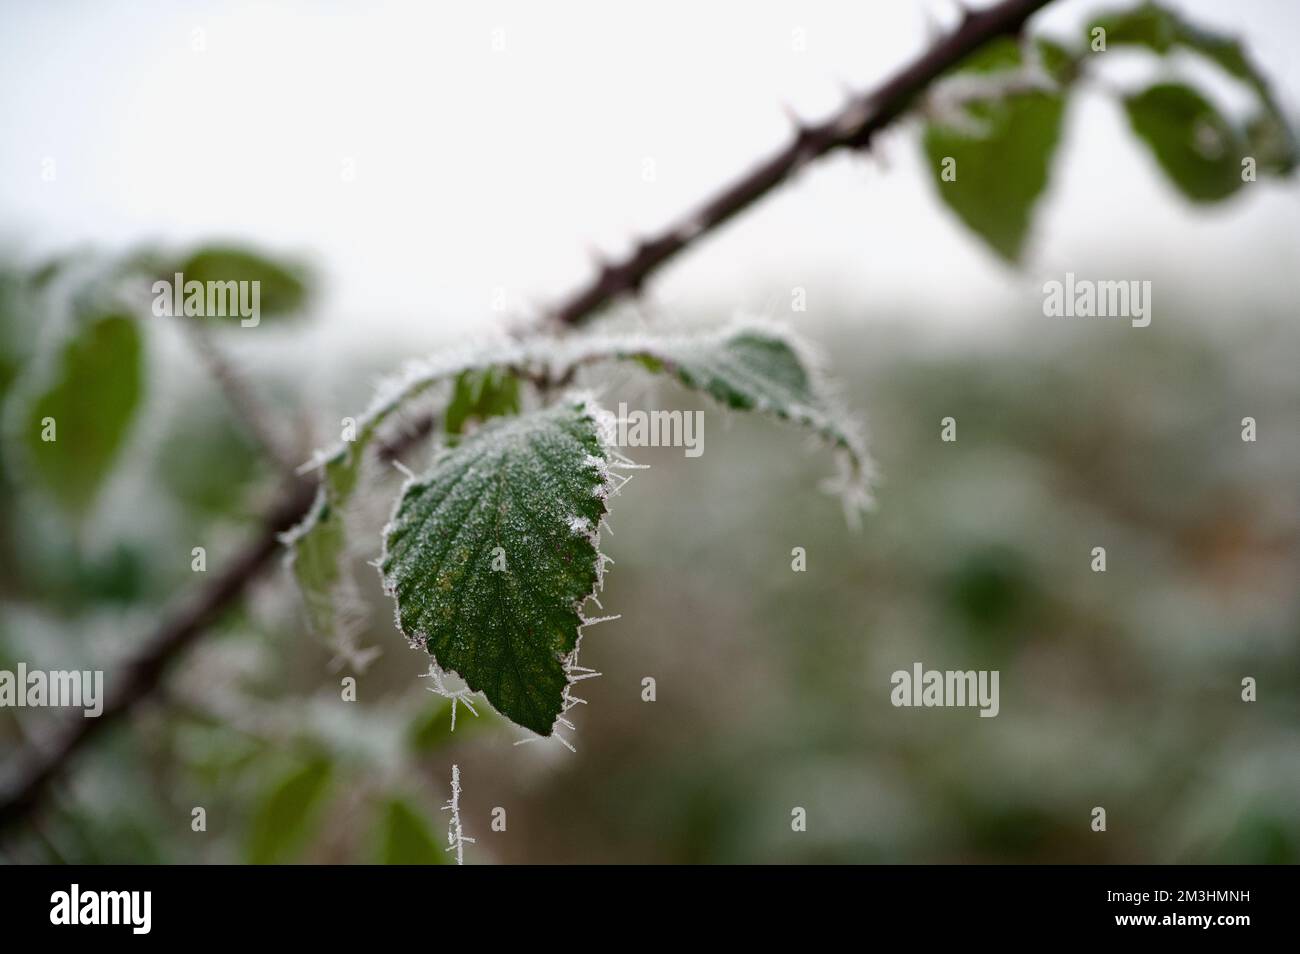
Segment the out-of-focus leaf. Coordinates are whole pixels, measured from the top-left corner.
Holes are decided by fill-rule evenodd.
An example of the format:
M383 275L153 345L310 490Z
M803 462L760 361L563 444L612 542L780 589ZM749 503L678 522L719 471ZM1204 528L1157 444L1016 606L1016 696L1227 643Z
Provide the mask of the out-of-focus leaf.
M1276 175L1289 175L1300 161L1300 150L1297 146L1294 131L1279 113L1268 110L1249 119L1245 127L1245 152L1256 159L1259 170Z
M16 379L27 349L25 339L29 339L37 326L35 305L27 277L19 270L6 265L0 265L0 404L4 399Z
M412 721L408 729L407 738L410 748L416 752L427 752L435 750L454 738L450 725L452 706L452 701L444 699L437 699L422 710Z
M1087 27L1088 39L1092 38L1094 30L1104 29L1107 49L1117 46L1140 46L1162 55L1178 46L1202 55L1214 62L1231 75L1247 83L1267 97L1267 82L1251 63L1238 40L1192 24L1178 13L1159 4L1147 2L1130 9L1104 13L1095 18Z
M430 827L423 815L408 802L395 797L384 804L379 829L379 859L381 864L396 865L426 865L447 863L445 851L434 836Z
M430 704L419 712L408 727L407 740L411 751L418 753L429 753L451 743L477 734L483 730L497 724L500 720L495 714L481 706L476 706L476 714L469 712L463 702L459 703L455 731L451 729L452 701L435 696Z
M335 634L339 609L336 605L336 590L343 573L342 557L347 543L342 511L327 503L326 489L321 487L308 525L290 534L286 541L291 550L293 573L303 599L308 625L312 634L319 639L328 640Z
M1107 49L1125 46L1142 47L1162 56L1180 48L1200 55L1252 89L1258 100L1257 113L1246 123L1242 152L1255 158L1261 170L1278 174L1289 174L1300 161L1300 149L1294 131L1279 107L1266 77L1255 65L1238 39L1192 23L1176 11L1149 1L1133 9L1109 12L1097 17L1088 27L1089 39L1097 28L1105 31Z
M942 201L1003 259L1014 263L1021 257L1031 226L1034 206L1048 184L1052 159L1059 139L1066 101L1065 92L1044 88L1015 89L1013 83L1006 94L974 99L962 106L960 118L940 118L927 124L921 141ZM992 44L980 57L968 60L954 77L978 73L986 82L990 74L1012 74L1021 67L1021 56L1015 43ZM1058 82L1071 73L1071 62L1062 49L1045 43L1039 49L1044 73ZM953 160L951 179L944 179L947 158Z
M215 282L258 282L260 317L278 317L299 311L305 302L308 290L304 271L297 266L275 260L258 252L234 246L213 245L198 249L171 270L182 274L185 283L196 281L202 283ZM239 326L238 320L218 323ZM170 271L158 277L172 280Z
M249 830L246 851L247 860L255 865L286 861L300 850L318 823L332 775L332 767L328 759L316 757L298 766L276 780L262 796Z
M156 461L161 482L178 500L203 516L227 516L241 513L245 492L259 471L259 454L240 429L226 416L198 406L185 406L174 418L157 452Z
M574 651L582 621L581 606L594 591L602 569L595 531L606 510L609 455L597 413L585 399L572 398L546 409L492 423L453 448L445 448L423 476L406 485L386 534L380 566L386 591L396 597L398 625L407 638L424 646L442 669L458 673L472 691L481 691L501 714L539 734L549 736L563 708L568 679L563 659Z
M482 369L468 369L457 376L453 388L452 396L445 413L445 429L448 434L461 435L467 422L472 419L482 420L518 413L520 409L520 391L518 378L507 369L494 366Z
M121 315L110 315L79 323L72 337L65 342L49 374L20 414L20 440L31 479L39 483L69 514L78 517L87 512L123 445L142 393L143 351L138 326L132 319ZM52 425L54 440L44 439Z
M1125 99L1125 107L1133 130L1151 149L1157 161L1166 174L1188 199L1199 202L1214 202L1230 196L1243 184L1241 174L1242 143L1234 129L1206 99L1189 87L1178 84L1159 84Z

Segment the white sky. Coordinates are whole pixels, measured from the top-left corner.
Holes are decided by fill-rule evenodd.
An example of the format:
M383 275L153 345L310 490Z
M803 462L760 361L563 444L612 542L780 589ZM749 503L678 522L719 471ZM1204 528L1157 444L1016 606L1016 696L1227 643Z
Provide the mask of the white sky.
M839 105L843 86L865 89L922 48L928 20L951 20L955 7L939 0L854 2L470 3L146 3L0 3L0 242L34 256L84 242L114 249L146 238L185 243L211 237L245 238L314 258L328 282L321 315L334 342L397 338L417 351L490 320L493 289L543 302L587 273L589 248L617 249L635 233L663 224L782 141L789 131L781 104L814 118ZM971 302L1009 301L1081 262L1111 261L1120 269L1138 255L1183 265L1189 287L1220 295L1238 286L1300 298L1300 190L1260 184L1221 209L1195 211L1173 195L1114 109L1095 94L1076 103L1050 201L1039 212L1040 245L1025 275L1000 267L935 201L913 134L898 132L881 141L881 161L841 157L821 164L684 258L654 288L660 307L716 308L723 319L739 306L780 314L794 285L807 286L811 311L832 299L853 304L868 321L902 305L948 330L987 319ZM1244 34L1290 109L1300 102L1299 5L1292 0L1171 0L1206 21ZM1069 36L1103 1L1065 0L1036 22ZM1142 73L1118 53L1112 74L1121 83ZM44 159L56 161L56 181L41 181ZM805 30L806 52L793 51L795 29ZM645 159L655 161L656 181L643 181ZM492 50L496 29L504 30L505 51Z

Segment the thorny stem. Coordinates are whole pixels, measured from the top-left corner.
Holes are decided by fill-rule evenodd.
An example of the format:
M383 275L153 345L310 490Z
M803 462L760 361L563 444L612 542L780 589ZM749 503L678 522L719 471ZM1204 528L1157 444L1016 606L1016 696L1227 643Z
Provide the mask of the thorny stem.
M815 159L842 148L860 149L869 146L875 134L901 116L930 84L992 39L1018 34L1029 17L1052 0L1007 0L979 11L966 11L960 25L867 95L852 98L836 115L820 123L799 126L791 143L727 185L675 225L638 243L633 252L622 260L605 264L598 273L551 309L546 316L559 327L580 325L617 298L638 293L653 273L692 244L759 200ZM112 680L115 687L98 719L71 718L48 747L28 749L18 760L17 778L0 792L0 831L13 825L35 809L54 778L82 747L151 694L171 660L194 642L246 590L279 549L278 535L304 517L312 503L315 487L301 479L291 486L283 502L268 515L262 530L194 600L169 613L151 638ZM418 425L426 433L432 429L432 420ZM395 458L391 443L381 453Z
M792 141L661 233L643 238L623 260L604 264L594 277L547 312L547 317L561 325L580 325L606 305L624 295L638 293L651 274L699 239L760 199L812 161L841 148L862 149L869 146L875 134L899 117L929 85L991 39L1018 34L1026 19L1051 0L1008 0L979 11L966 10L961 25L877 88L850 100L834 115L820 123L798 124Z

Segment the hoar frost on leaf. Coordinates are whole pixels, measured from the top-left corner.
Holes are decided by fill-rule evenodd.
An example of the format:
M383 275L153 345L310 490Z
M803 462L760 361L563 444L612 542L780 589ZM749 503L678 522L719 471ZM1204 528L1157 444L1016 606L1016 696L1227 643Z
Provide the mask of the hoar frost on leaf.
M581 629L590 624L581 607L599 589L607 559L598 551L599 529L610 496L621 486L612 472L627 463L609 441L613 417L580 394L543 409L491 423L458 445L442 449L424 475L406 483L384 534L384 552L378 564L386 591L395 598L397 625L413 644L427 650L441 670L458 673L471 691L480 691L497 710L520 725L546 737L569 724L563 715L574 704L568 688L586 673L573 671ZM574 522L586 521L580 533Z
M809 347L785 328L771 323L743 319L712 333L668 335L594 335L487 342L444 353L428 360L409 363L400 373L381 384L369 408L357 419L355 438L318 454L305 468L320 472L321 491L308 517L285 538L313 628L339 641L339 630L346 631L348 596L341 566L346 544L344 511L359 482L364 455L382 427L407 405L465 374L495 368L532 382L568 381L579 367L612 360L633 361L653 372L671 375L686 387L704 392L731 409L760 411L809 428L839 451L839 475L822 486L841 496L850 525L856 526L860 511L870 508L873 471L860 430L832 394ZM611 454L616 423L610 414L587 404L585 412L601 435L600 448L585 456L583 464L592 469L594 492L605 495L627 478L610 470L629 465ZM581 512L570 512L564 518L574 533L582 533L574 521L585 519Z
M707 394L729 408L760 412L808 428L839 451L838 476L823 483L822 488L841 497L849 524L857 526L860 513L872 506L870 487L875 473L860 426L843 407L823 376L821 360L807 343L780 324L754 319L739 319L713 333L669 336L643 335L576 338L561 343L556 362L570 368L607 359L633 360L652 372L669 374L687 387Z
M381 382L369 407L356 421L352 440L340 440L334 447L319 452L299 470L304 473L317 470L321 482L315 502L302 522L282 537L306 606L308 621L314 631L336 645L350 645L349 619L354 601L342 568L346 547L345 511L360 481L366 452L379 434L380 428L411 402L468 371L496 367L513 371L533 364L546 352L540 345L529 347L507 341L491 341L455 349L433 358L408 363L399 373Z

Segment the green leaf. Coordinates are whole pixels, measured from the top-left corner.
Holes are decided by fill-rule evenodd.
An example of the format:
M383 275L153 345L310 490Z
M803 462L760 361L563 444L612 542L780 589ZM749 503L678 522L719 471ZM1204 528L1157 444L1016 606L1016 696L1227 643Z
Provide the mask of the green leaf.
M309 629L317 638L328 641L337 635L340 609L337 590L342 579L343 561L347 538L342 512L329 504L328 476L326 474L307 522L286 535L284 543L290 547L293 573L302 595Z
M658 339L612 340L605 346L613 357L635 361L651 372L669 374L688 387L705 393L729 408L766 413L809 428L847 453L855 469L864 472L870 468L858 428L831 397L817 370L818 363L805 343L777 325L748 321L736 323L714 334Z
M1095 29L1104 29L1107 49L1117 46L1140 46L1162 55L1180 47L1199 54L1215 63L1231 75L1245 82L1267 99L1269 94L1267 79L1253 66L1238 39L1200 27L1183 18L1179 13L1155 3L1145 3L1132 9L1101 14L1088 25L1087 34L1090 42Z
M299 852L319 821L333 770L328 759L316 757L298 766L276 780L264 794L250 827L246 849L248 861L255 864L266 864L284 861Z
M1279 176L1289 175L1300 162L1300 149L1297 145L1294 132L1281 115L1270 111L1261 113L1248 120L1244 130L1244 153L1256 159L1259 170Z
M1242 154L1254 156L1261 170L1288 175L1300 161L1300 149L1294 132L1274 96L1267 78L1252 61L1238 39L1193 24L1175 11L1154 3L1145 3L1133 9L1106 13L1095 19L1088 27L1089 40L1094 29L1105 29L1107 48L1130 46L1144 48L1162 56L1179 49L1195 53L1214 63L1229 75L1244 83L1255 93L1258 103L1256 114L1247 121L1242 139ZM1206 201L1211 200L1189 192L1191 198ZM1225 196L1220 185L1218 198Z
M518 408L519 396L517 369L525 361L526 353L511 344L499 348L467 349L448 354L430 362L414 363L395 378L383 384L368 410L355 423L355 433L332 449L320 454L310 465L320 471L320 489L307 518L283 537L292 554L293 571L307 610L308 624L316 636L328 639L336 633L340 608L339 587L343 574L342 560L346 545L345 512L360 478L362 464L381 427L398 411L449 379L457 380L454 394L462 395L454 427L449 423L449 431L457 434L469 417L488 417ZM474 382L466 378L467 374L480 376Z
M550 408L492 423L454 447L443 449L424 476L407 483L385 535L380 567L386 591L396 598L398 626L414 645L424 646L442 669L457 673L507 718L542 735L549 735L564 707L568 681L565 660L574 650L584 620L580 609L602 576L596 529L606 511L611 455L596 409L584 398L570 398Z
M413 718L406 730L406 742L412 752L426 754L435 751L456 740L463 740L499 724L499 718L490 711L480 711L475 714L468 712L462 703L455 731L451 729L453 702L449 699L434 697L431 702Z
M1008 93L975 99L961 107L959 115L927 123L921 141L942 201L1001 257L1013 263L1020 259L1030 230L1034 206L1048 184L1051 163L1059 138L1065 107L1065 94L1051 89L1017 89L1008 83ZM961 72L985 74L999 66L1011 76L1021 58L1013 41L992 45L981 60L967 63ZM1039 46L1045 74L1058 80L1070 74L1070 60L1059 48L1046 44ZM945 182L945 167L956 173Z
M32 282L27 274L5 262L0 262L0 404L5 399L25 362L27 349L39 320L39 312L32 290Z
M304 270L293 264L277 261L259 252L238 246L210 245L198 249L159 277L171 280L175 271L181 273L185 282L197 281L207 286L207 282L258 282L260 318L279 317L300 311L305 304L308 289ZM220 322L239 327L239 321Z
M1175 84L1159 84L1125 99L1124 104L1133 130L1149 146L1162 169L1188 199L1199 202L1214 202L1230 196L1243 184L1241 174L1242 142L1233 128L1205 98L1187 86Z
M182 401L175 410L154 456L159 481L178 500L202 517L246 515L248 511L246 498L249 487L261 471L259 452L242 430L220 407L196 397Z
M379 827L379 862L388 865L417 865L446 864L447 860L443 847L439 845L423 815L404 799L394 798L384 804Z
M79 323L74 335L63 345L49 374L21 413L21 443L32 475L71 516L81 517L90 507L99 488L121 450L140 401L143 384L143 349L137 323L124 315L113 314Z
M828 395L805 345L777 327L747 321L712 334L683 337L586 336L562 341L536 340L454 352L412 366L382 386L370 408L358 419L355 438L318 457L322 488L308 518L285 538L294 553L294 571L308 608L309 623L317 634L329 636L336 623L342 557L346 542L343 514L358 482L363 457L382 425L401 409L450 379L455 381L446 415L446 429L456 435L471 417L480 419L519 412L521 379L565 379L580 366L606 360L632 360L654 373L669 373L731 407L760 410L811 428L842 450L842 472L833 489L842 494L852 521L869 500L870 463L856 426Z
M469 420L487 420L493 417L517 414L520 409L520 391L518 378L508 369L493 366L481 369L469 369L458 375L455 381L451 400L445 412L445 429L448 434L460 436Z
M1145 3L1130 9L1106 12L1093 19L1086 29L1086 40L1091 43L1094 31L1100 29L1105 31L1106 50L1116 46L1141 46L1164 55L1178 40L1181 24L1176 14L1154 3Z

